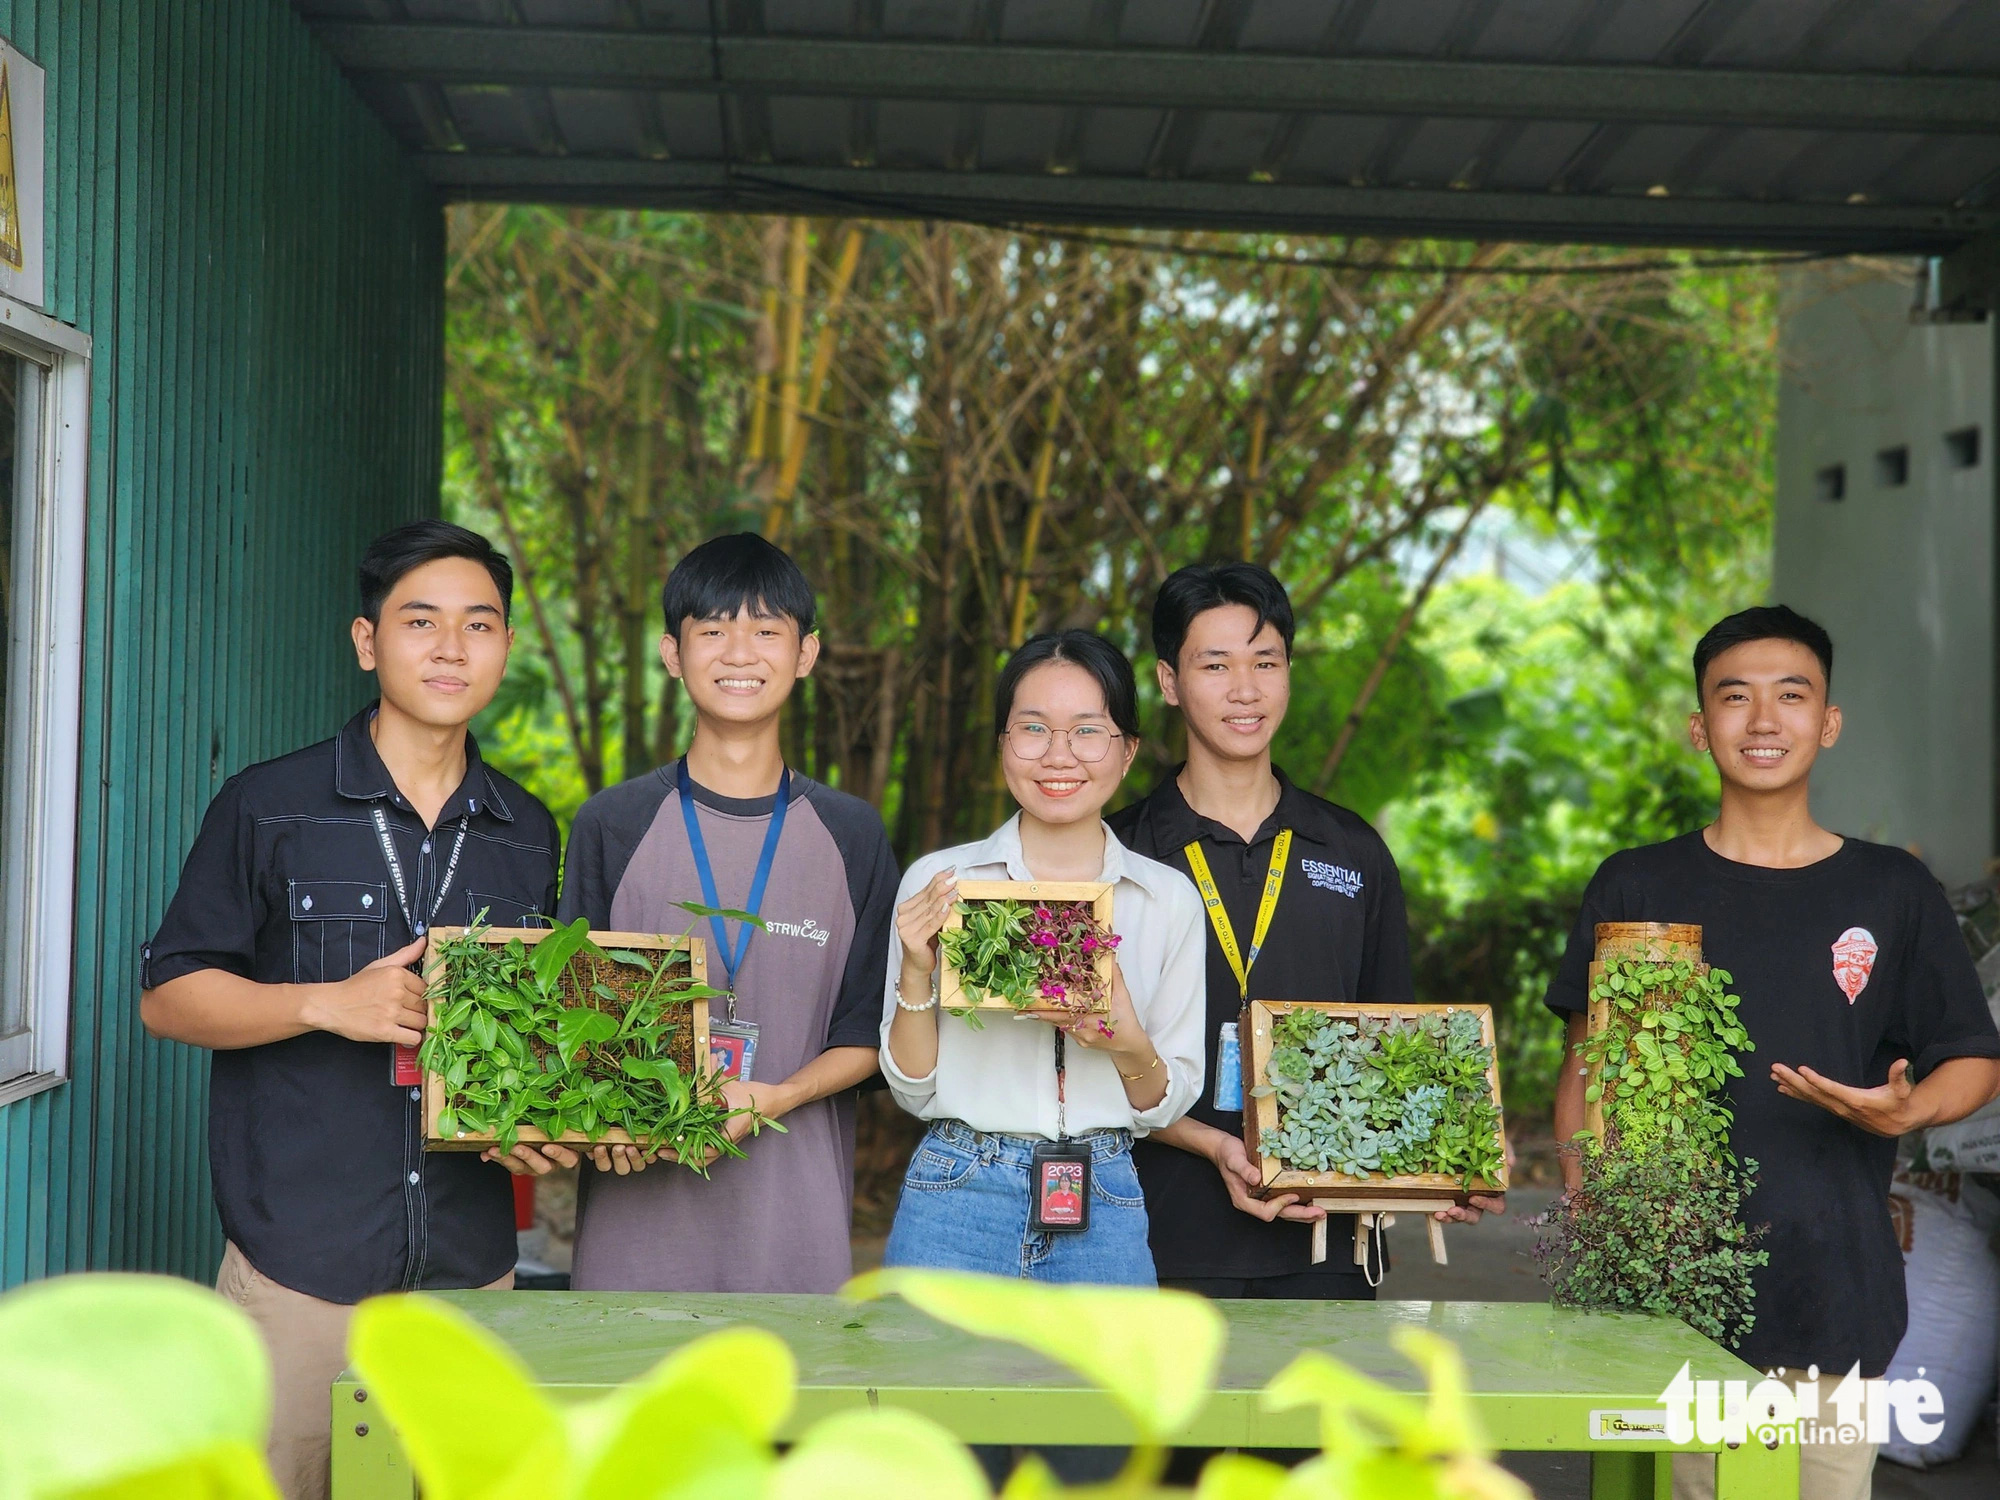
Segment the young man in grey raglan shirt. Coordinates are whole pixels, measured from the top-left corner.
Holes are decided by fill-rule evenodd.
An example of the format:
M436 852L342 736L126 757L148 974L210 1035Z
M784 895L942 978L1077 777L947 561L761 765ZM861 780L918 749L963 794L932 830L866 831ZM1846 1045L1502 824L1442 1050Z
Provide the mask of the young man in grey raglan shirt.
M677 1165L644 1166L630 1149L595 1152L599 1170L582 1176L572 1283L578 1290L833 1292L850 1274L854 1089L876 1072L880 998L898 872L880 818L870 805L785 768L779 734L780 709L818 657L814 594L792 558L752 533L711 539L679 562L665 585L662 661L687 690L698 724L684 759L603 791L581 807L572 829L559 908L563 920L586 916L594 929L675 933L693 923L681 901L747 910L782 788L785 810L756 912L767 926L753 929L731 982L728 967L745 935L738 923L700 923L711 986L733 988L735 1019L755 1035L749 1078L725 1085L731 1100L785 1126L747 1138L749 1116L731 1122L746 1156L716 1160L707 1179ZM690 797L699 839L691 837L683 796ZM707 859L712 894L704 893L702 859Z

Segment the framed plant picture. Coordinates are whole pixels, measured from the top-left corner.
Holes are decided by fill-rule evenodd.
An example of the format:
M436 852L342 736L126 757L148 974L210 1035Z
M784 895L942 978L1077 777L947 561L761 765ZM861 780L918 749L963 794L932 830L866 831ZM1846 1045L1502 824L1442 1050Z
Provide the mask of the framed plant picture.
M940 997L944 1010L978 1022L979 1013L1053 1009L1085 1015L1108 1014L1112 958L1119 941L1112 928L1112 884L1108 882L963 881L941 934Z
M1263 1169L1261 1196L1293 1192L1307 1198L1391 1200L1401 1197L1462 1202L1474 1194L1504 1193L1507 1180L1500 1087L1490 1006L1402 1005L1252 1001L1239 1024L1245 1043L1250 1086L1244 1118L1245 1145Z
M459 1151L543 1141L577 1145L604 1143L663 1147L694 1165L702 1162L728 1114L710 1047L705 945L698 937L590 931L582 921L552 928L435 927L426 971L432 1024L420 1053L427 1150Z

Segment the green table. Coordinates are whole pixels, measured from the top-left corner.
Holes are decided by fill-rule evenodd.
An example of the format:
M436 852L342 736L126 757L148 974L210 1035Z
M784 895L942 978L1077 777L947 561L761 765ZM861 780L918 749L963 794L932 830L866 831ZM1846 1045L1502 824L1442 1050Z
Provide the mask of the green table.
M1590 1452L1593 1500L1665 1500L1670 1493L1667 1445L1659 1440L1592 1440L1593 1412L1645 1411L1686 1360L1695 1379L1758 1379L1758 1372L1675 1320L1565 1310L1530 1303L1322 1302L1219 1302L1230 1328L1216 1395L1177 1438L1188 1446L1316 1447L1316 1412L1261 1410L1259 1389L1302 1349L1319 1348L1393 1386L1420 1389L1418 1374L1388 1344L1396 1326L1424 1326L1452 1340L1465 1356L1475 1405L1491 1439L1502 1449ZM685 1341L733 1322L749 1322L782 1336L799 1360L801 1388L787 1436L840 1409L885 1402L929 1415L970 1443L1127 1444L1132 1434L1113 1402L1062 1368L1017 1347L960 1333L895 1300L863 1304L809 1296L464 1292L446 1295L511 1345L557 1397L589 1397L638 1374ZM409 1500L414 1486L404 1455L351 1371L333 1386L333 1500ZM1789 1443L1771 1449L1754 1440L1717 1456L1717 1500L1790 1500L1797 1492L1797 1449Z

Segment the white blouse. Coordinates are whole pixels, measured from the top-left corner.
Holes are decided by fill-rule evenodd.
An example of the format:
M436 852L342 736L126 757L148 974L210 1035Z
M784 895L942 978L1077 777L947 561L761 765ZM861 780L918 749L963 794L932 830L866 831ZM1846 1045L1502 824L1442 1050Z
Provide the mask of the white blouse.
M1173 868L1125 849L1107 826L1101 880L1114 882L1112 928L1122 939L1116 955L1135 1009L1168 1074L1165 1096L1144 1112L1132 1108L1111 1055L1072 1042L1066 1049L1066 1121L1070 1133L1122 1127L1140 1135L1163 1128L1186 1114L1202 1088L1204 1075L1205 941L1203 905L1193 882ZM984 1030L940 1010L938 1062L931 1074L913 1078L898 1068L888 1046L904 947L892 926L882 1021L881 1069L901 1106L921 1119L957 1119L979 1131L1052 1139L1058 1137L1053 1025L1045 1021L983 1011ZM899 904L948 867L962 880L1032 880L1021 849L1018 814L985 840L924 855L905 873L896 896Z

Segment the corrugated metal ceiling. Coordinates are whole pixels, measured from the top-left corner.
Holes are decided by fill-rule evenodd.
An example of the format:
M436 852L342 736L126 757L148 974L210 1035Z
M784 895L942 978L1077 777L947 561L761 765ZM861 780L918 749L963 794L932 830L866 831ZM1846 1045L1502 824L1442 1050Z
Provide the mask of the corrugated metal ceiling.
M970 0L293 0L372 106L450 196L1073 222L1886 250L1945 249L2000 227L2000 4L1992 0Z

